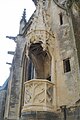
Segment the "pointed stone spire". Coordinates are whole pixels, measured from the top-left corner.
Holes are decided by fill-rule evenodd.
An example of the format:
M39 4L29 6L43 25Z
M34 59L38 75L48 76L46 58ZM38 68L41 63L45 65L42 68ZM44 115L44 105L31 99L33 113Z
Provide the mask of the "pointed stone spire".
M20 22L19 34L22 34L23 33L23 29L25 26L27 22L26 19L26 9L24 9L21 21Z
M24 9L21 21L20 22L20 23L24 21L26 24L26 9Z

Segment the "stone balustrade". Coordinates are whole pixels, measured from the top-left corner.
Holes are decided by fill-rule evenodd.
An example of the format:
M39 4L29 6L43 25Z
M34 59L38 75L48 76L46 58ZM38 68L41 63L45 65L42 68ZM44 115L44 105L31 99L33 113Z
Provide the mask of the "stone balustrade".
M54 96L53 98L54 89L53 91L54 87L54 84L51 82L47 80L41 79L32 79L32 80L25 82L25 90L24 101L24 105L22 111L22 112L35 111L48 111L52 112L53 110L53 102Z

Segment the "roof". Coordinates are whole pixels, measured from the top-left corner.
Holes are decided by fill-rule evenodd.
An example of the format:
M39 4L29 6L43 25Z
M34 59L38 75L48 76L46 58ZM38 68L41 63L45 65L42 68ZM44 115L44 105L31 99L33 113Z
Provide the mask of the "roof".
M7 90L8 84L8 78L2 86L0 86L0 91L5 90Z

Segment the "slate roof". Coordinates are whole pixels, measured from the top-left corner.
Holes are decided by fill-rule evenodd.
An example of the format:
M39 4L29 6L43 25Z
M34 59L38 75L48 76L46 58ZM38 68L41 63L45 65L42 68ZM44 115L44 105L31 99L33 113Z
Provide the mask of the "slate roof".
M2 86L0 86L0 91L5 90L7 90L8 86L8 78Z

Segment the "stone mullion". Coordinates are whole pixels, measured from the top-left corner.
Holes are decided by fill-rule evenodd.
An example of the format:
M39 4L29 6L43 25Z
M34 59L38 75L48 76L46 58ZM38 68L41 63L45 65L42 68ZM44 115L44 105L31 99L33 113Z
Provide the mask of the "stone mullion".
M54 56L52 56L51 69L51 80L55 85L55 63Z

